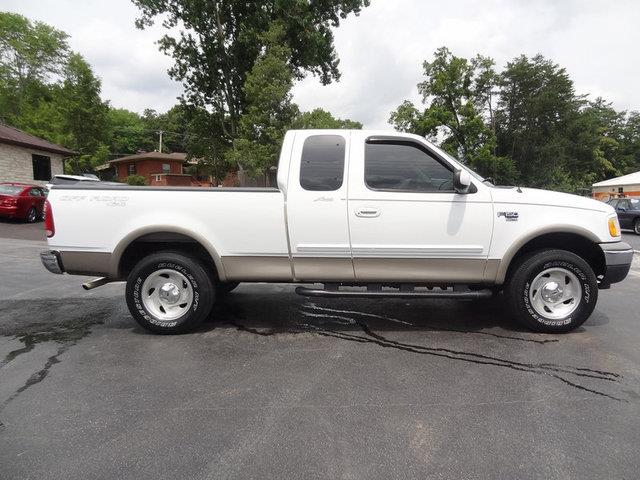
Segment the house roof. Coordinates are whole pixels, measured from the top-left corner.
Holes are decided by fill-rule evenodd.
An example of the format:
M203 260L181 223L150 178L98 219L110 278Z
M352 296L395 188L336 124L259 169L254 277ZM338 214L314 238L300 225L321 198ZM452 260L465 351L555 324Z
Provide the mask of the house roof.
M176 153L169 153L171 154L154 151L152 152L147 152L139 154L131 155L114 159L109 161L110 164L125 162L134 162L144 160L154 160L175 161L186 162L186 153L174 152Z
M77 152L32 135L18 129L2 123L0 123L0 143L16 145L59 154L66 156L72 156L77 154Z
M640 171L637 172L618 177L595 183L591 186L596 187L601 187L616 186L636 184L640 184Z

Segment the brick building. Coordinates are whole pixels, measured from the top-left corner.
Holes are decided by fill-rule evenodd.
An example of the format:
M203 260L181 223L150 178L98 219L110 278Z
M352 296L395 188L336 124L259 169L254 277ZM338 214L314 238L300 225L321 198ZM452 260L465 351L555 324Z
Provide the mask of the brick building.
M50 181L53 175L63 174L64 162L65 158L77 153L68 149L4 124L0 123L0 182L18 182L44 185Z
M127 177L131 175L139 175L145 178L147 185L154 186L209 186L209 184L204 185L189 174L185 173L185 169L187 162L185 153L164 153L153 151L119 158L110 161L109 163L115 170L115 179L120 182L125 182Z

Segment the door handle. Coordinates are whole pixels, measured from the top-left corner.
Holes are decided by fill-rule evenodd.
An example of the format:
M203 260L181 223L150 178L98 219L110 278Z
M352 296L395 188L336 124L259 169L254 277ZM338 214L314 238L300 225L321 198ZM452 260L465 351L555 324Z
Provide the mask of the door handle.
M364 207L366 208L357 209L354 214L358 217L373 218L380 216L380 212L381 213L378 209L369 207Z

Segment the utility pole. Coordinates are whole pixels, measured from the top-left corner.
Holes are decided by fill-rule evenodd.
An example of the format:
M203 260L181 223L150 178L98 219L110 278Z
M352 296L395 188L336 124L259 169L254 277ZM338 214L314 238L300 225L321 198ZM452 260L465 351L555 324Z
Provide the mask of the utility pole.
M162 144L163 134L163 130L158 130L159 136L159 152L162 153Z

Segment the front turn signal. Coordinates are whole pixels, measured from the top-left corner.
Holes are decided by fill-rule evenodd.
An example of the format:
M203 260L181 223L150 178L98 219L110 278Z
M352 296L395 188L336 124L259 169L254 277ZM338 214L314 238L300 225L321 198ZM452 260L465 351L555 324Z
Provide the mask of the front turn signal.
M612 217L608 219L608 224L609 232L611 237L619 237L621 236L619 223L617 217Z

